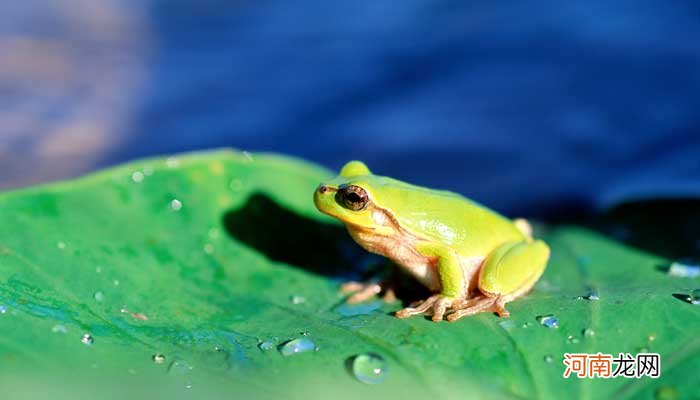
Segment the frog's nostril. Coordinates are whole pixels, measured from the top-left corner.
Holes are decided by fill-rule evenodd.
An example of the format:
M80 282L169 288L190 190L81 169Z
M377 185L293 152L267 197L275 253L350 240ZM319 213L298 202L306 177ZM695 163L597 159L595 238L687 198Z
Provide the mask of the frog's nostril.
M321 185L320 187L319 185L318 191L320 194L324 194L329 191L329 188L326 186L325 185Z

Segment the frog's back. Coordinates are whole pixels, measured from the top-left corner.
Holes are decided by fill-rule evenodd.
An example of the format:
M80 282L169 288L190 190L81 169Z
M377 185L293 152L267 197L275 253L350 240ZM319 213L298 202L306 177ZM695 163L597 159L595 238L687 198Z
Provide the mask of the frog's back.
M381 195L373 200L377 205L388 210L402 210L394 215L400 226L415 235L429 241L443 243L449 246L463 256L485 256L499 245L507 241L524 239L524 234L515 226L511 220L480 204L453 192L436 190L413 185L380 176L380 180L385 182Z

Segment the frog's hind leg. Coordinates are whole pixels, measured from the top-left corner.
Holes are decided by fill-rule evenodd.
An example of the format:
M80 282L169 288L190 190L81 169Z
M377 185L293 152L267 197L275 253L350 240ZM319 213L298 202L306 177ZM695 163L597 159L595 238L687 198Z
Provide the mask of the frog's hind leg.
M508 242L500 246L487 257L480 270L478 280L478 289L481 294L453 305L454 312L446 317L450 321L455 321L462 317L484 312L495 312L502 317L507 317L509 313L505 306L505 304L527 293L543 273L550 254L548 246L540 240L531 242L525 241Z

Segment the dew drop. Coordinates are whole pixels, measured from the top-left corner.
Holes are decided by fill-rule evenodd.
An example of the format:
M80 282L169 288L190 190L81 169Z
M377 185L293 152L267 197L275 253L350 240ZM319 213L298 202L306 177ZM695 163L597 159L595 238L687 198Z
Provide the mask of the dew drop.
M647 338L649 342L656 340L656 334L650 334Z
M0 305L0 314L5 314L7 311L7 307L4 305Z
M557 318L553 315L552 314L548 314L548 315L541 316L537 316L536 319L540 324L548 328L558 328L558 322Z
M133 182L137 183L141 183L144 179L144 174L140 171L135 171L134 173L133 171L131 178Z
M696 305L700 305L700 289L695 289L690 292L690 293L687 300L692 304Z
M668 276L687 278L692 278L700 276L700 260L684 258L684 259L677 260L671 263L667 272Z
M64 250L66 246L67 245L63 242L57 242L57 248L61 250Z
M261 350L266 351L272 349L274 346L275 345L271 342L266 340L258 344L258 348Z
M96 273L101 273L102 270L100 266L97 266L95 270Z
M595 336L595 332L594 330L589 328L586 328L582 330L582 333L584 337L591 337Z
M164 363L166 359L165 355L159 353L157 354L152 355L152 361L157 364L162 364Z
M211 228L208 232L208 234L209 238L213 239L217 239L220 235L220 230L217 228Z
M203 247L204 252L207 254L213 254L215 249L213 245L210 243L206 243Z
M543 360L548 363L554 362L552 361L554 360L553 356L549 355L547 355L543 357Z
M531 324L533 323L528 322L526 322L522 324L522 328L528 328L533 325Z
M189 383L186 383L185 387L186 389L190 389L192 388L192 384L188 382Z
M173 199L170 203L170 208L175 211L178 211L182 209L182 205L183 206L181 201L177 199Z
M303 337L291 340L290 340L282 344L279 348L280 353L285 356L289 356L300 353L305 352L312 351L316 351L317 347L313 341L307 337Z
M154 173L154 169L152 167L148 166L147 166L143 168L143 172L145 176L150 176Z
M114 280L113 282L114 286L118 286L120 285L120 281L118 280Z
M387 372L387 367L385 359L378 354L370 353L356 355L351 358L351 371L354 377L359 381L366 384L379 384L385 379Z
M60 324L57 324L52 327L52 332L55 333L67 333L68 330L67 329L64 325Z
M577 297L578 300L598 301L600 298L597 290L593 289L589 289L586 295L580 296Z
M302 296L294 295L290 297L290 302L291 300L292 304L300 304L305 302L307 300Z
M95 301L99 302L103 302L105 300L105 296L104 293L100 291L96 291L93 296Z
M165 162L167 167L170 168L177 168L180 164L179 160L177 158L173 157L168 157Z
M93 337L89 334L87 334L87 333L83 335L81 339L81 342L86 345L91 345L95 342L94 341Z
M567 343L572 344L576 344L580 342L580 340L571 335L570 334L567 338Z

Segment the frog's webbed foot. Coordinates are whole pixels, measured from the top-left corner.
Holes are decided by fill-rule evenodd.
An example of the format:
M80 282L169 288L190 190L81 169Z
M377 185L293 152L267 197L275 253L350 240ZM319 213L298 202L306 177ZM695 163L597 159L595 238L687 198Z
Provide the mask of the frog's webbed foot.
M484 312L495 312L501 317L507 317L511 314L509 312L505 307L505 300L501 297L490 297L481 295L470 299L457 301L453 306L454 312L447 316L448 321L453 322L463 317L473 315Z
M396 298L393 288L386 282L370 282L364 283L352 281L342 284L339 291L344 294L351 294L346 301L350 304L359 303L381 294L384 301L391 302L395 300Z
M395 313L396 317L401 318L407 318L416 315L432 315L432 321L442 321L446 312L458 300L438 294L439 295L434 295L414 306L405 308Z

